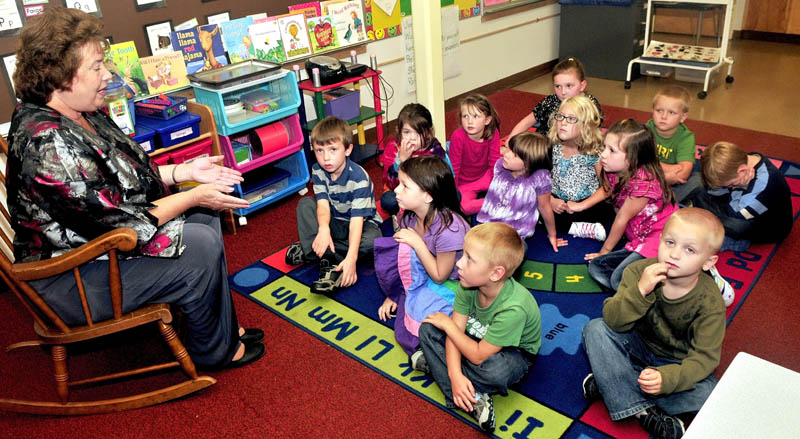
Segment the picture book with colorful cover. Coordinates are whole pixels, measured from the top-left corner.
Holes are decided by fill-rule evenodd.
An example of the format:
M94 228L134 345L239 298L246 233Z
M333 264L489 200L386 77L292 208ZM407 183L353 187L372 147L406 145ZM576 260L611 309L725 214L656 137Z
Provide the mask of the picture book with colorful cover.
M329 14L328 9L327 10L328 5L336 3L341 3L348 0L323 0L321 1L320 2L320 7L321 11L320 15L327 15Z
M278 63L282 63L286 61L286 55L277 21L266 21L268 22L255 23L249 27L249 32L255 52L255 58Z
M287 60L291 60L312 54L311 53L310 43L306 27L305 17L301 14L291 14L293 15L284 16L277 19L278 25L280 29Z
M137 96L147 96L149 92L136 47L133 41L129 41L111 45L107 54L105 63L108 69L117 77L122 79L125 84L130 98Z
M205 54L205 65L203 70L209 70L221 67L228 64L228 62L223 45L222 40L221 31L217 24L209 24L197 27L200 44Z
M340 46L346 46L358 43L366 40L367 38L363 20L363 14L362 5L360 0L348 1L330 4L327 7L328 13L332 18L333 25L336 29L339 39Z
M253 24L253 17L244 17L218 24L222 29L222 36L225 49L228 53L228 57L231 63L241 62L254 57L254 51L248 30L249 26Z
M308 29L311 46L313 53L320 53L338 48L339 44L338 36L335 28L332 24L331 16L325 15L324 16L309 18L306 23Z
M171 32L170 39L174 50L182 53L184 61L186 65L186 70L188 74L196 73L202 70L206 64L205 53L200 45L199 34L195 27L190 29L181 30Z
M158 94L180 88L189 86L189 82L182 52L169 52L167 53L146 57L140 59L141 67L148 85L150 94Z
M320 7L320 3L318 2L309 2L292 5L288 6L289 13L303 13L306 18L308 19L322 15Z

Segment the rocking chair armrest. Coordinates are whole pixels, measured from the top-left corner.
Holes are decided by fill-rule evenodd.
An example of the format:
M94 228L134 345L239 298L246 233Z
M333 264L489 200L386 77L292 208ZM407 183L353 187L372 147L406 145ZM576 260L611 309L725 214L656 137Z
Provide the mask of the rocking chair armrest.
M137 243L137 233L131 228L117 228L98 237L65 254L52 258L40 261L19 263L12 265L11 271L16 278L23 281L38 280L63 273L92 260L114 249L125 251L133 250Z

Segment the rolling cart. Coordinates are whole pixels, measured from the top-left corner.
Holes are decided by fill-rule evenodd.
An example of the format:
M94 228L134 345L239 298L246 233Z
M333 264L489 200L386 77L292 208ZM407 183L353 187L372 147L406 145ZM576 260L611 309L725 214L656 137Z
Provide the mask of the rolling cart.
M641 56L632 59L628 64L626 80L624 84L624 89L629 89L631 85L631 75L634 64L657 66L663 68L683 69L704 72L704 81L703 90L697 94L699 99L704 99L708 93L711 75L727 64L728 68L726 79L727 84L734 81L732 74L733 58L727 56L727 52L733 9L733 0L684 0L680 2L656 0L648 0L645 29L645 53ZM654 4L666 4L673 8L682 8L703 11L702 6L719 6L724 7L724 15L721 28L717 27L718 52L715 60L711 61L689 57L682 59L673 58L669 52L657 57L652 55L651 44L660 44L650 39L654 17ZM701 46L682 45L678 53L704 53L715 49ZM699 26L696 41L697 43L701 30ZM702 24L702 16L700 16L698 25Z

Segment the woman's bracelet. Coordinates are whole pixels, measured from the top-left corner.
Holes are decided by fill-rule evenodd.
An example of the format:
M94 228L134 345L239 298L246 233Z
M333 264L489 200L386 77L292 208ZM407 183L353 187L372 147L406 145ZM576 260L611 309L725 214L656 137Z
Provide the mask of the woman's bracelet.
M179 165L180 164L175 164L172 169L171 176L173 183L173 185L178 183L175 176L175 172Z

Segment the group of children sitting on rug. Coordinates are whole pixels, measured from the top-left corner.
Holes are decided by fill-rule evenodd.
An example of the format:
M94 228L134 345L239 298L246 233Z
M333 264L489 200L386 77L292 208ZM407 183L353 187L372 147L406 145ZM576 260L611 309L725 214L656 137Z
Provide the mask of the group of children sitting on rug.
M310 138L317 161L312 170L314 197L302 198L297 209L299 241L288 248L285 261L291 265L319 261L320 275L310 291L327 295L357 282L356 260L373 256L379 284L387 297L377 312L382 321L395 317L396 339L409 356L411 368L431 374L441 388L449 408L458 407L474 416L482 430L493 431L495 423L492 394L504 393L528 371L541 345L541 322L536 300L512 277L527 253L526 239L532 236L541 216L553 252L568 244L558 233L603 240L600 251L585 255L591 277L615 294L604 302L603 317L590 321L583 330L583 343L593 372L582 383L586 399L603 399L613 420L635 416L643 428L658 437L679 438L685 429L677 414L696 412L714 387L725 327L725 307L733 301L733 290L713 268L720 250L744 250L752 243L778 242L788 235L792 224L790 191L780 171L766 158L727 142L714 143L703 152L699 167L695 167L695 137L684 124L688 114L689 93L680 86L666 86L654 96L652 119L645 124L629 119L614 122L604 134L600 128L604 116L597 100L587 93L583 67L574 57L561 61L553 71L554 93L537 104L532 113L517 124L507 142L500 141L498 115L486 97L473 94L458 107L461 127L452 134L447 152L435 137L430 112L420 104L407 104L398 115L397 139L384 150L384 183L389 190L381 197L382 208L396 219L394 236L382 238L372 182L364 169L349 159L353 134L347 122L328 116L314 127ZM627 243L616 250L624 235ZM527 131L538 123L538 132Z

